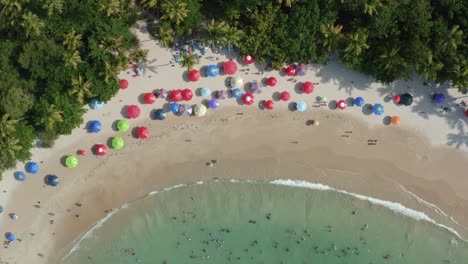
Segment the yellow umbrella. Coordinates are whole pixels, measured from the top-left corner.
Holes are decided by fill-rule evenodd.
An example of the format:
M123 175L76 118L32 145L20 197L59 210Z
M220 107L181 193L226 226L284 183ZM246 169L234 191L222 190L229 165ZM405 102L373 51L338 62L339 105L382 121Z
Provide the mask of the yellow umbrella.
M194 112L195 116L204 116L207 112L207 107L205 105L201 104L199 105L195 105L194 110Z

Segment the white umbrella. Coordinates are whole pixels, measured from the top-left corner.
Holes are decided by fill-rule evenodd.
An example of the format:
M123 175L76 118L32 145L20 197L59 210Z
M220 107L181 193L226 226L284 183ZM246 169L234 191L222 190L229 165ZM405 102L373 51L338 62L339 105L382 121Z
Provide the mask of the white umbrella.
M231 77L229 81L229 83L232 89L233 88L241 88L243 84L243 79L239 76L235 76L237 77Z
M194 110L195 117L196 116L204 116L207 112L207 107L205 105L201 104L199 105L195 105Z

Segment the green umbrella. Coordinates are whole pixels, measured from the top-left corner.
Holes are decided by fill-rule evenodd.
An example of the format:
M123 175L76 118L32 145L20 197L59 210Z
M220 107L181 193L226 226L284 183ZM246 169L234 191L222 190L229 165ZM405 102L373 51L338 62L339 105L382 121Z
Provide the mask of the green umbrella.
M77 167L78 163L78 158L74 156L69 156L67 157L65 162L67 167L72 168L73 168Z
M128 121L123 119L124 120L119 120L117 124L117 127L118 131L122 132L126 132L128 130L130 126Z
M125 144L124 140L120 137L114 137L112 140L112 147L115 149L121 149L123 148Z

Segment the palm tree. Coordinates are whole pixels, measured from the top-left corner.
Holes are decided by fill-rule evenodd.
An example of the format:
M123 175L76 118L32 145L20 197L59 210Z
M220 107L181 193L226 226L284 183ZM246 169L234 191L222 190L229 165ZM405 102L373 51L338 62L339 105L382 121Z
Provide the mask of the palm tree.
M338 25L328 24L326 25L321 25L320 30L323 35L324 38L323 43L323 47L327 49L329 53L330 52L334 52L338 47L340 43L343 38L343 36L341 32L343 27L342 25Z
M75 69L77 68L78 64L82 62L80 54L78 50L75 50L64 54L64 57L65 67L71 67Z
M228 45L232 44L238 46L239 46L241 39L242 41L243 33L244 33L243 31L238 29L235 27L230 27L227 29L226 36L226 43L224 43Z
M228 24L224 21L216 22L213 18L207 25L206 27L205 34L208 41L212 46L217 44L219 43L223 44L227 43L227 33L229 32L230 28Z
M105 1L101 0L100 2L101 2L99 9L102 13L102 11L106 12L106 15L109 16L120 13L121 9L120 1L118 0L109 0Z
M178 26L188 15L189 11L187 8L187 4L184 2L180 0L167 0L161 5L164 15L160 17L162 18L160 19L167 20L173 22Z
M284 6L289 8L293 6L292 5L297 1L295 0L277 0L278 4L282 4Z
M44 108L40 111L39 115L37 116L36 125L42 126L43 125L47 131L51 131L53 127L55 124L63 121L63 115L62 117L63 112L55 108L55 105L51 104L46 104Z
M144 49L139 48L133 52L130 56L131 59L137 62L144 61L146 61L148 56L149 51Z
M20 23L25 32L26 37L29 37L33 35L37 36L40 35L41 31L45 24L44 23L37 15L29 11L28 11L21 16L22 20L21 23Z
M443 40L440 41L438 46L439 46L442 51L447 51L445 50L451 49L455 50L459 47L457 46L462 43L463 37L463 32L459 27L458 25L454 25Z
M49 17L50 16L54 14L61 14L63 9L65 0L43 0L44 3L43 6L44 9L47 9Z
M197 62L195 55L193 53L189 55L190 54L182 53L181 54L181 59L179 63L181 67L187 67L187 70L190 71Z
M22 149L22 146L19 145L19 141L18 139L13 137L8 137L10 138L6 138L0 139L0 156L1 166L6 167L11 166L9 165L14 165L14 161L16 160L16 152ZM8 166L3 166L6 165Z
M364 6L364 13L369 15L372 16L372 15L377 13L377 8L382 6L381 0L371 0L368 2L369 1L365 1Z
M68 91L68 95L73 97L78 103L83 104L85 99L86 99L90 98L94 96L93 92L91 91L91 87L92 83L91 80L88 80L84 81L82 76L78 74L78 78L72 78L71 83L72 89Z
M155 37L159 39L159 43L165 47L169 47L174 41L173 32L172 28L170 26L166 26L163 25L158 27L157 28L153 34L155 35Z
M77 48L82 42L81 40L82 36L81 34L77 34L73 28L72 31L66 35L63 41L63 45L67 46L68 49L73 50Z
M112 67L114 66L109 62L108 61L104 61L104 71L103 71L99 74L104 77L104 81L107 83L112 79L116 79L117 77L116 68Z
M115 55L116 53L119 54L123 52L124 50L124 40L122 36L114 36L112 37L106 38L101 41L100 48L102 48L104 51Z
M459 89L461 91L466 91L468 88L468 67L465 66L467 65L462 65L458 64L454 66L452 72L454 76L453 81L453 85Z
M22 12L23 9L20 1L9 1L5 3L3 3L3 8L0 9L0 19L5 18L7 23L12 27L18 24L20 20Z
M141 0L140 3L141 6L146 9L152 9L156 7L158 3L158 0Z
M417 63L416 66L416 70L421 74L428 80L437 80L437 78L439 71L444 67L443 63L436 61L433 60L433 56L432 52L428 51L425 60L421 63Z
M10 133L15 131L15 124L18 122L15 120L10 119L10 118L9 114L4 114L0 120L0 138L7 137Z
M367 43L367 33L364 31L356 31L358 32L350 33L347 38L348 42L348 44L345 49L345 52L354 56L359 56L364 50L369 48L369 46Z

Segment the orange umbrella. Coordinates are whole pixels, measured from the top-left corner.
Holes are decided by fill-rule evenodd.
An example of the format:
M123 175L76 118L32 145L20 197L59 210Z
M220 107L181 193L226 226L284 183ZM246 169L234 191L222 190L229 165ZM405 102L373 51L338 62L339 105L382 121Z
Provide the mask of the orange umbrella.
M391 119L391 123L396 126L400 125L400 118L397 116L392 116Z

